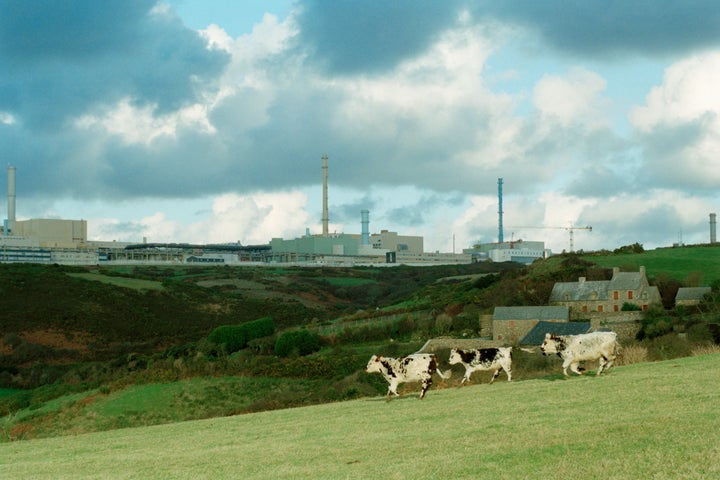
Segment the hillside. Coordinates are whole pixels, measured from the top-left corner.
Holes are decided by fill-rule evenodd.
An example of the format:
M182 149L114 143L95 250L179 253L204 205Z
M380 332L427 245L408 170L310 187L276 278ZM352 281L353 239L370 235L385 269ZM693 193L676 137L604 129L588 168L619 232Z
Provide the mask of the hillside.
M461 266L368 268L294 267L143 267L89 268L29 265L0 265L0 290L8 300L0 314L0 415L6 415L0 441L35 438L230 415L373 396L386 390L384 379L362 372L372 354L395 356L413 352L433 337L472 338L479 335L478 315L492 313L495 306L544 305L555 281L575 281L580 275L590 279L608 279L612 271L589 261L611 266L614 255L580 257L572 254L555 257L531 265L481 263ZM717 322L717 301L700 309L650 311L642 325L641 361L689 356L694 348L711 340L707 322ZM249 325L259 319L270 319L276 333L242 342L232 349L225 340L214 340L216 331L227 327ZM555 372L556 365L546 357L518 354L517 379L541 378ZM277 348L280 340L300 331L308 338L282 352ZM683 249L687 260L720 250L700 247ZM677 270L678 279L696 279L693 260L682 261L688 270ZM653 282L652 258L648 252L631 256L647 268ZM668 295L683 281L662 279L660 288ZM676 249L665 249L662 254L673 255Z
M719 478L720 417L716 411L720 396L716 388L720 380L720 353L662 362L617 367L603 378L587 377L556 381L556 377L453 388L433 388L421 402L414 393L390 402L378 397L307 407L142 428L131 428L78 436L0 444L0 477L17 479L152 478L241 478L245 479L350 478L581 478L585 480L639 478Z
M645 266L650 278L666 277L674 280L683 281L687 280L698 285L692 286L708 286L720 281L720 244L711 245L691 246L660 248L639 253L596 253L588 255L581 255L582 258L605 268L619 267L627 271L632 270L637 271L640 266Z

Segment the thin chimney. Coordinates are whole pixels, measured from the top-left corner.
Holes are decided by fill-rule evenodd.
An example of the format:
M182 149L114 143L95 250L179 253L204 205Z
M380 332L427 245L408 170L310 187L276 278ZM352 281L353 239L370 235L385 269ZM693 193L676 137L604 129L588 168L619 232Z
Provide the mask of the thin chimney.
M322 226L322 236L328 236L329 230L328 195L328 176L327 172L328 168L328 163L327 165L328 158L325 153L322 157L322 171L323 193L323 203Z

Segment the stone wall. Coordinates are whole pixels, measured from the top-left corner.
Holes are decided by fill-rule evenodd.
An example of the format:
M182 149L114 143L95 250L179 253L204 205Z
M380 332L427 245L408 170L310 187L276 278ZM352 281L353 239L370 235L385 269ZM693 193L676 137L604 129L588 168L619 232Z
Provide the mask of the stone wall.
M592 330L609 329L616 332L620 341L633 340L640 329L643 316L643 312L637 311L623 311L610 313L594 312L590 312L583 316L590 321Z

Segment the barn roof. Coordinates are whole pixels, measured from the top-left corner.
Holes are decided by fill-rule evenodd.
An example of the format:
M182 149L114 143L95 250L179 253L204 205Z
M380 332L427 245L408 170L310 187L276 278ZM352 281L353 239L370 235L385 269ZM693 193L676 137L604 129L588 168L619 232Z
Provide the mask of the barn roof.
M495 307L493 315L493 321L514 320L569 320L569 306L522 306L520 307Z
M711 287L682 287L678 289L676 295L675 300L702 300L705 295L711 293Z
M539 321L533 328L520 342L520 344L531 345L541 345L543 342L547 333L559 335L574 335L588 333L591 328L590 322L551 322Z

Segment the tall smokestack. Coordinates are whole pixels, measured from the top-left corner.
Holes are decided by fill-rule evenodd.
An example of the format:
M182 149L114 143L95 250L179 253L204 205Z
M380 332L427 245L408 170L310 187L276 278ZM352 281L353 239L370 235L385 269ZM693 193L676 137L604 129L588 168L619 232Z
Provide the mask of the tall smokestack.
M328 236L329 230L328 226L329 222L328 203L328 174L327 176L328 165L327 164L328 158L325 153L322 157L322 171L323 193L323 203L322 226L323 230L322 232L323 236Z
M498 243L503 243L504 240L503 235L503 219L502 196L502 191L503 179L498 177L498 200L499 204L498 211L499 216L498 227Z
M716 214L714 213L710 213L709 217L710 229L710 243L715 245L716 241Z
M12 166L8 166L8 218L7 216L9 222L14 222L16 218L16 211L15 204L16 200L15 179L16 168Z
M370 245L369 236L369 210L363 209L365 210L361 210L361 245Z

